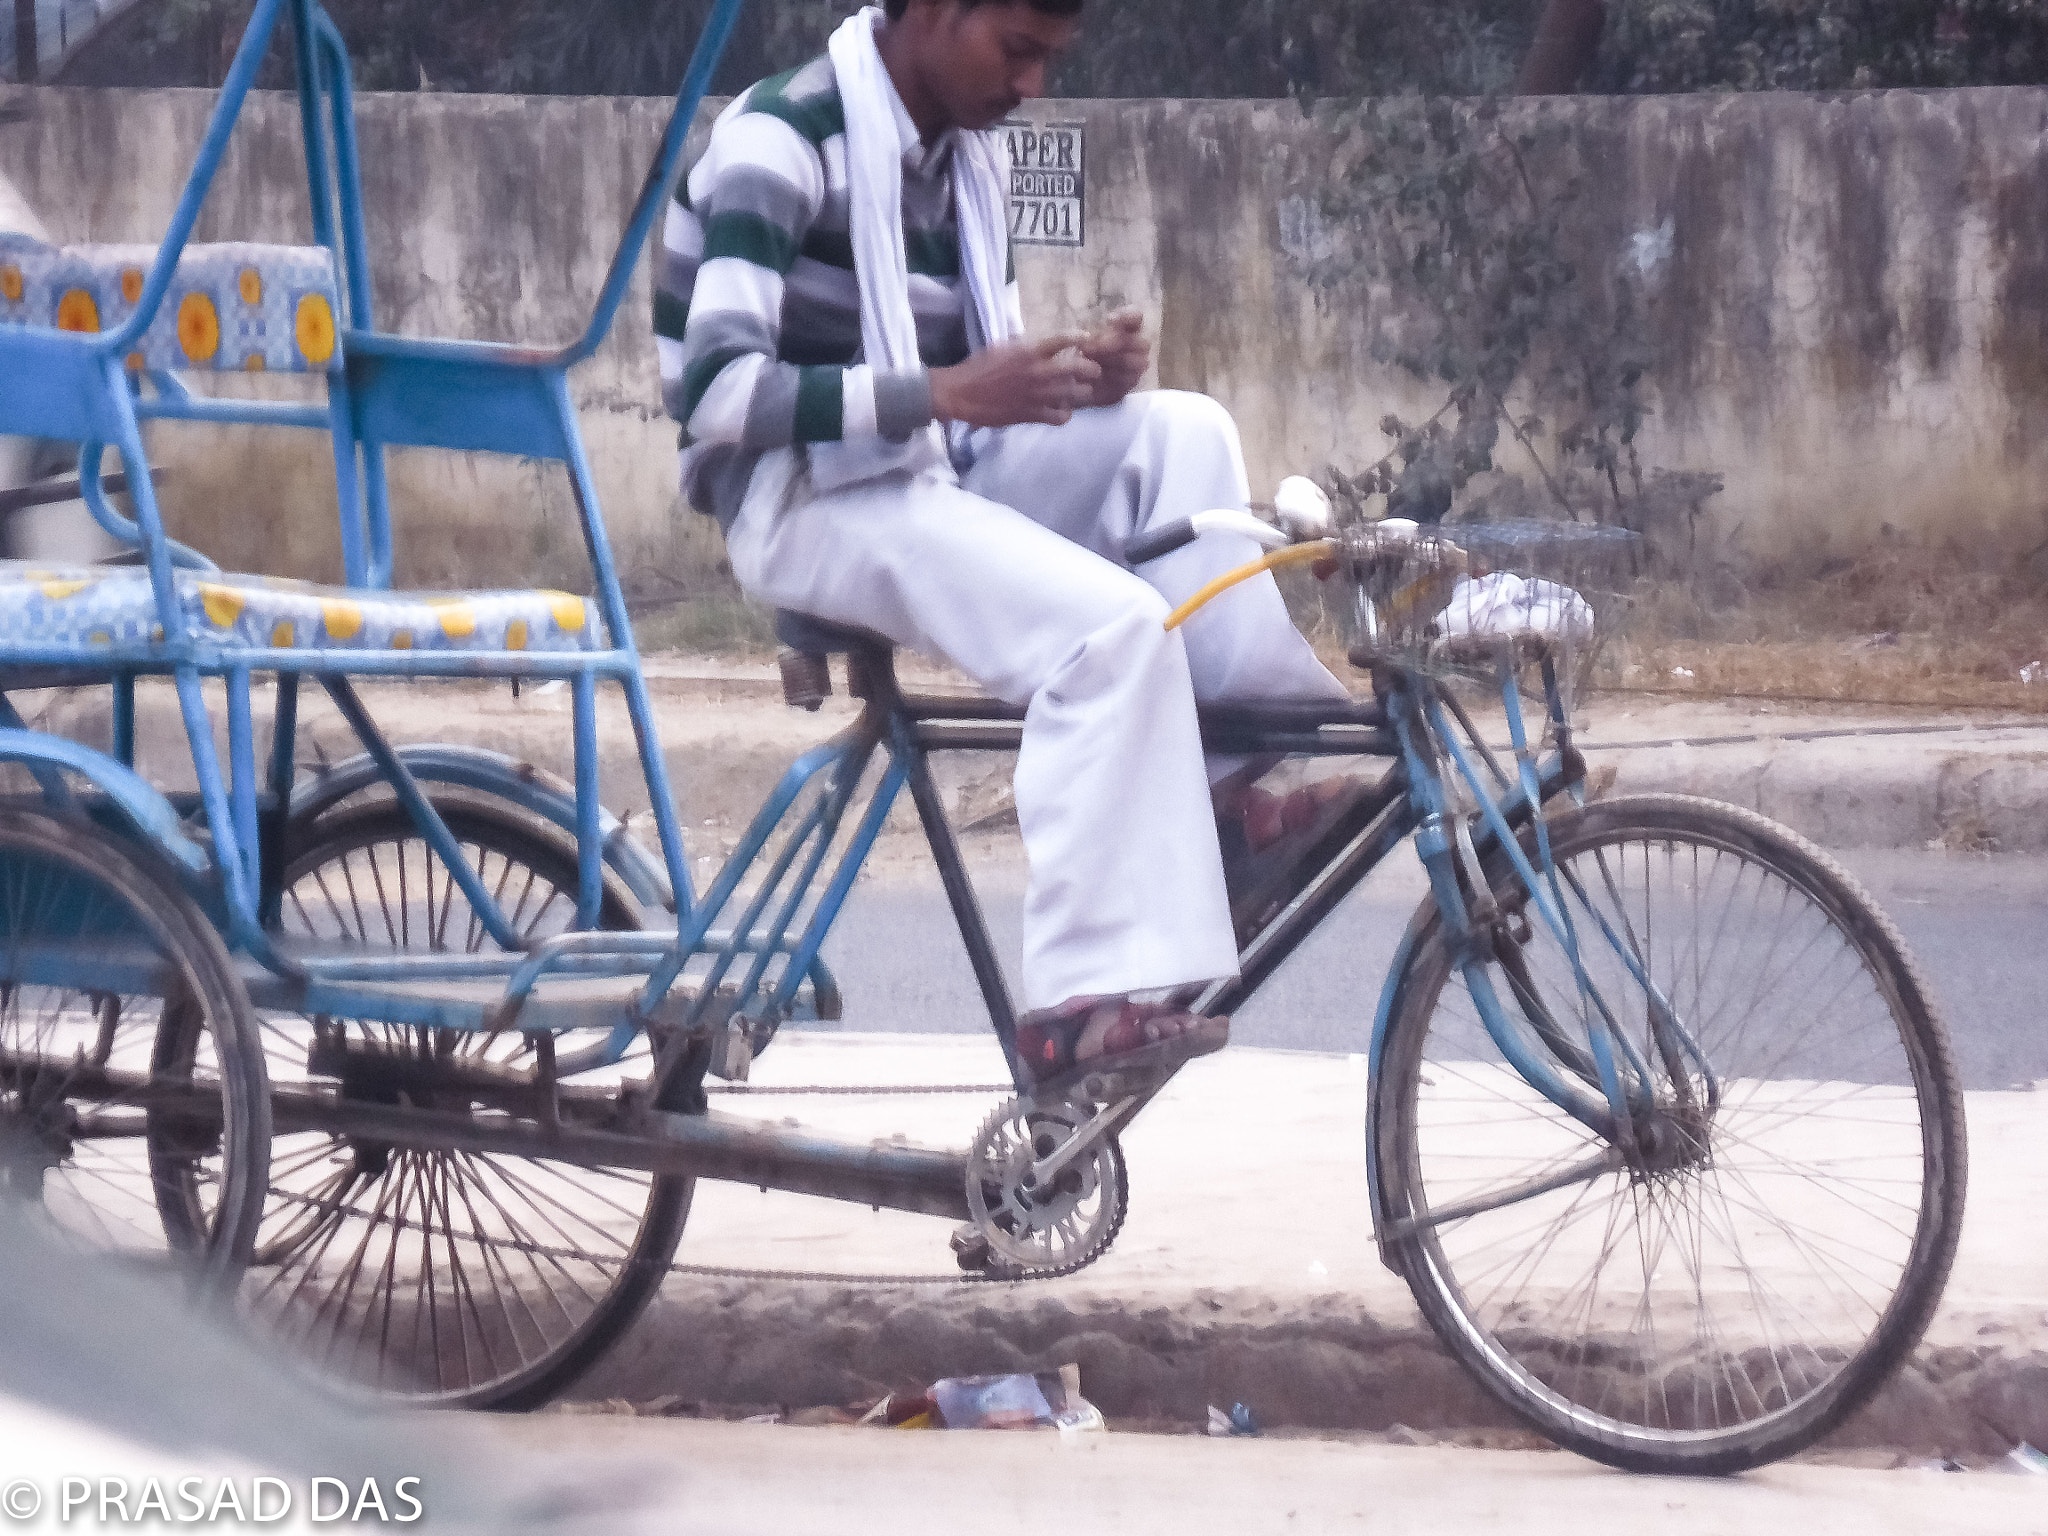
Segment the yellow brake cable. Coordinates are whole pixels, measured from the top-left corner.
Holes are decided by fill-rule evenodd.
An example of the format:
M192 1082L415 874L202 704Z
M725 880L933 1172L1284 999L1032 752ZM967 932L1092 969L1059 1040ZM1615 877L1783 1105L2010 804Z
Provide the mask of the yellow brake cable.
M1171 612L1165 622L1165 628L1170 631L1178 627L1210 601L1232 587L1270 570L1330 557L1336 553L1337 544L1334 539L1323 539L1307 543L1285 546L1267 553L1259 559L1237 568L1209 582Z

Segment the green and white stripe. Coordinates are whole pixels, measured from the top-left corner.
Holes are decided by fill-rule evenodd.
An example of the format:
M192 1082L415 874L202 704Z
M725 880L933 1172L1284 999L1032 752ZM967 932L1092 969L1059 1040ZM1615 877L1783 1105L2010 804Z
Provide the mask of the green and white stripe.
M931 419L930 388L924 369L887 374L862 364L859 293L851 246L843 109L830 60L824 57L750 88L719 116L705 152L680 186L666 218L654 311L665 407L682 425L684 488L693 504L729 522L759 454L798 443L908 438ZM950 366L967 356L970 343L948 147L942 153L905 157L903 207L912 309L925 368ZM1008 301L1016 304L1013 270Z

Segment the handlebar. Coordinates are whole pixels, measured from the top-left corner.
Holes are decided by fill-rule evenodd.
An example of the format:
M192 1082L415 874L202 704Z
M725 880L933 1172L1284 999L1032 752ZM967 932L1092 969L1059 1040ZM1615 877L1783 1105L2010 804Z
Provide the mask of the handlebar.
M1204 534L1215 532L1233 532L1252 538L1267 548L1275 548L1290 543L1288 534L1248 512L1232 509L1213 509L1178 520L1134 537L1124 545L1125 562L1133 566L1143 564L1183 547Z

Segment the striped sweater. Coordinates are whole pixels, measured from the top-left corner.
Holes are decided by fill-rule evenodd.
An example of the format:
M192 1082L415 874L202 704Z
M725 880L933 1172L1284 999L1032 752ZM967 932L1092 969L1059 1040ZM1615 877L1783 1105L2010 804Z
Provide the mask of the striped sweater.
M888 374L861 364L859 295L851 244L843 109L829 56L748 89L719 116L702 157L684 177L667 214L653 310L665 407L682 425L683 487L691 504L729 526L760 454L789 445L874 437L903 442L932 419L929 380L923 369ZM968 291L962 273L952 187L952 132L927 149L892 90L903 151L903 208L911 303L926 369L958 363L970 350ZM1017 300L1013 266L1007 298L1014 310Z

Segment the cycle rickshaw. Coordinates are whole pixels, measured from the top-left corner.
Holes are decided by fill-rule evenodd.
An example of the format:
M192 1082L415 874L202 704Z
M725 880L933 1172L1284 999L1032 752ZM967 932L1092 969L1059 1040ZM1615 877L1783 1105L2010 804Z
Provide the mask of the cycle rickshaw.
M844 651L859 722L797 759L707 890L697 890L565 376L605 335L660 211L741 0L718 0L586 331L559 350L393 336L375 330L346 48L315 0L258 0L165 241L158 249L62 247L0 237L0 431L77 442L84 499L138 563L0 572L0 1183L74 1236L199 1279L319 1369L402 1402L521 1408L558 1393L632 1321L667 1271L698 1179L734 1180L958 1222L962 1261L993 1281L1054 1278L1097 1258L1122 1222L1126 1183L1117 1135L1163 1085L1134 1075L1050 1101L1019 1088L964 1150L850 1142L709 1111L706 1076L738 1076L783 1026L836 1016L841 1000L819 949L895 799L909 791L1006 1053L1015 1015L927 762L931 752L1015 749L1021 713L993 701L906 692L884 645L789 619L813 689L826 654ZM1958 1237L1965 1167L1960 1094L1943 1031L1892 927L1820 852L1750 813L1675 796L1592 800L1570 726L1570 628L1448 623L1465 588L1607 546L1591 531L1379 526L1317 531L1261 561L1324 561L1372 693L1348 705L1211 708L1204 740L1222 752L1382 759L1379 783L1240 920L1241 975L1210 987L1198 1009L1232 1012L1381 860L1412 839L1431 880L1369 1024L1367 1143L1377 1243L1449 1350L1500 1400L1559 1443L1622 1466L1692 1472L1748 1467L1809 1445L1871 1396L1932 1316ZM165 536L140 432L147 421L256 423L332 434L345 579L331 588L225 572ZM591 563L592 591L396 592L385 453L396 446L511 453L566 465ZM570 687L576 775L563 784L474 746L391 746L352 683L362 677L560 679ZM289 21L315 244L191 246L193 224L271 38ZM598 803L595 724L600 684L623 693L654 814L651 852ZM138 687L174 689L199 782L196 794L165 793L134 770ZM29 729L8 695L57 685L108 690L107 751ZM308 776L294 753L300 688L322 688L361 740L361 756ZM318 374L327 402L227 399L189 387L187 371L229 368ZM101 463L110 448L127 476L133 521L111 505ZM1491 690L1508 743L1497 753L1467 705ZM268 748L259 751L257 697L271 699Z

